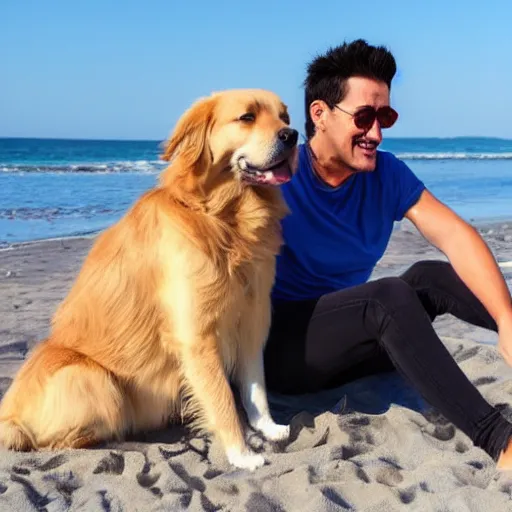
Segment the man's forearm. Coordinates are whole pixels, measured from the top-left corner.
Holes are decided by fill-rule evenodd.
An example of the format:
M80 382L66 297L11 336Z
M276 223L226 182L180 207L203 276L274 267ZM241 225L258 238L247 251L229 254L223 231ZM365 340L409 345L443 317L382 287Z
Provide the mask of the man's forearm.
M457 273L469 288L479 299L494 319L498 325L506 319L510 320L512 313L512 299L506 283L492 253L485 242L476 230L471 226L460 220L448 238L441 243L439 248L445 253Z
M439 249L447 256L456 272L468 287L481 302L499 326L506 323L512 335L512 300L508 288L497 263L492 253L478 232L453 211L441 202L426 189L415 205L407 212L406 217L413 222L426 239Z

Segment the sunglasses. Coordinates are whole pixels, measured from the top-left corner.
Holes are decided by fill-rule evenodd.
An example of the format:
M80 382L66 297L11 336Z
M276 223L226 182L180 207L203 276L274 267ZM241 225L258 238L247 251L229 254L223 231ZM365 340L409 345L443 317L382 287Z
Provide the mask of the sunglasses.
M354 119L354 123L357 128L367 131L371 129L376 119L377 119L381 128L389 128L394 125L398 118L398 114L394 109L389 106L384 106L377 109L371 106L365 106L353 113L346 111L337 105L333 105L339 110L353 117Z

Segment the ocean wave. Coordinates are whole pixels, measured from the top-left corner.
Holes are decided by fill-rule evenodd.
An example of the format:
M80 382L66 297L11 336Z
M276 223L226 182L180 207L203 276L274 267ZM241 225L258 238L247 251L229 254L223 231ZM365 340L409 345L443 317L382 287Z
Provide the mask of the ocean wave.
M111 208L99 206L88 206L84 207L39 207L31 208L27 207L11 208L0 208L0 220L35 220L42 219L50 221L63 218L74 218L89 219L104 215L112 215L122 211L121 207L115 208Z
M46 164L22 164L0 163L0 173L52 173L56 174L75 173L88 173L103 174L128 173L159 174L169 163L158 160L138 160L136 161L121 161L90 163L86 162L80 163ZM424 152L402 151L392 151L399 158L405 160L512 160L512 152Z
M17 173L55 173L59 174L66 173L125 173L134 172L152 174L160 173L168 163L160 161L138 160L140 161L122 161L99 163L81 163L59 164L8 164L0 163L0 172Z
M395 152L395 155L399 158L405 160L512 160L512 152L492 153L488 153L480 152L482 153L452 152Z

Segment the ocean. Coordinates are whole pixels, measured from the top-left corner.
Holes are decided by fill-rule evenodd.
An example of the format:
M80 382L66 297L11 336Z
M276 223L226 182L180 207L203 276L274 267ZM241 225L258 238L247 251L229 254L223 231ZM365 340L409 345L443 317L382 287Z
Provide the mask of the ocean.
M157 159L161 150L159 141L106 141L0 138L0 245L42 239L90 234L102 230L118 220L140 194L155 184L158 175L166 164ZM464 137L460 138L403 138L385 139L380 148L392 152L404 160L433 193L465 219L472 221L492 221L512 218L512 140Z

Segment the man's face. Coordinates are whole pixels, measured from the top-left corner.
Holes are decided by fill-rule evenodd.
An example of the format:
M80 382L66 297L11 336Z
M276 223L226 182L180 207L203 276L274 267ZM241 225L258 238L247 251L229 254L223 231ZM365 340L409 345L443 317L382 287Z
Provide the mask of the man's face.
M390 100L389 87L383 82L361 77L350 77L347 82L347 93L345 97L337 106L347 112L342 111L337 108L331 110L327 108L322 114L322 128L316 130L318 136L326 138L338 164L352 172L363 171L373 171L376 166L377 147L382 141L381 128L377 119L368 130L361 129L356 126L352 114L364 107L371 106L377 109L383 106L389 106Z

